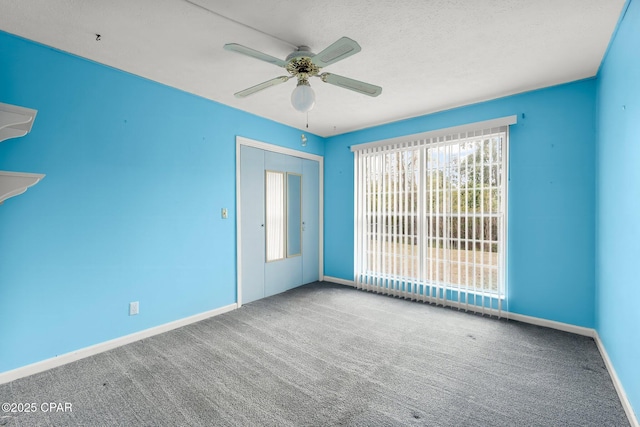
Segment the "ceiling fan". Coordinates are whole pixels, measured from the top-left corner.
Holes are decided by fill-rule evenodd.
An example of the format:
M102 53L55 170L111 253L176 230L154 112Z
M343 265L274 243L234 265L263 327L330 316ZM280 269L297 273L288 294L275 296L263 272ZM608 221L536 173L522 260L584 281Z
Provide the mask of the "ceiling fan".
M295 76L298 81L297 86L294 90L291 97L292 104L295 109L302 112L306 112L312 109L315 104L315 94L311 88L309 82L309 77L318 77L324 82L373 97L380 95L382 88L378 86L327 72L320 73L321 69L359 52L361 48L357 42L347 37L343 37L338 40L317 54L312 53L308 46L300 46L283 60L235 43L224 44L224 49L243 54L267 62L286 69L290 75L280 76L243 90L233 94L239 98L243 98L265 89L285 82Z

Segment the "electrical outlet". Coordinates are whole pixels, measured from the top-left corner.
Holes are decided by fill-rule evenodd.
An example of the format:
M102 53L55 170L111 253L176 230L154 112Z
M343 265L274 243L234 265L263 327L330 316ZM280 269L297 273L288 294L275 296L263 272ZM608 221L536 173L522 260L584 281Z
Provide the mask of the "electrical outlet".
M227 208L222 208L221 213L222 219L227 219L228 217L228 212Z
M139 312L139 302L135 301L137 302L130 302L129 307L129 314L130 316L137 315Z

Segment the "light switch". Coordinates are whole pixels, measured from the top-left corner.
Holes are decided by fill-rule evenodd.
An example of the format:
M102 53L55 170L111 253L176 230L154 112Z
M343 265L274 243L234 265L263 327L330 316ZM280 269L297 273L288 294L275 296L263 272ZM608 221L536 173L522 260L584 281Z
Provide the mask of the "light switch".
M222 208L221 213L222 220L223 219L227 219L228 217L228 212L227 208Z

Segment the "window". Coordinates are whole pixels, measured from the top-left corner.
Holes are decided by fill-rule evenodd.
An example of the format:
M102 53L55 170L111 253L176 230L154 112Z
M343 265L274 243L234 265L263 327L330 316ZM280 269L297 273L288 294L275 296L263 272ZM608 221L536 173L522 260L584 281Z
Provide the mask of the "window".
M355 158L356 207L355 222L355 286L365 289L479 311L501 310L506 291L505 277L508 135L508 126L504 124L496 127L480 127L414 137L353 147Z

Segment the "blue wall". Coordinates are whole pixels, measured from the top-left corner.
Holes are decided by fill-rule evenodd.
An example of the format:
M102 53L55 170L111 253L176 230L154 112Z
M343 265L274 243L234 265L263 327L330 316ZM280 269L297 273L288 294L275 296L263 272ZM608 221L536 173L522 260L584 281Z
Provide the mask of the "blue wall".
M597 289L596 296L597 330L636 414L640 414L640 311L637 306L640 296L640 273L638 266L640 259L640 56L638 52L640 44L640 2L632 0L629 6L601 68L598 78L597 217Z
M45 179L22 195L5 201L0 210L0 372L18 367L161 324L231 304L236 301L235 236L235 135L239 135L296 149L300 148L300 131L165 86L0 32L0 101L39 110L32 132L25 137L0 142L0 170L45 173ZM323 155L323 139L310 134L306 151ZM140 301L140 315L128 317L128 302ZM219 210L229 208L229 219L222 221Z
M353 156L348 147L356 144L518 114L518 124L511 127L509 201L509 311L586 327L594 327L594 285L595 133L595 80L591 79L504 98L376 127L328 139L325 150L325 275L353 280L353 220Z

